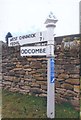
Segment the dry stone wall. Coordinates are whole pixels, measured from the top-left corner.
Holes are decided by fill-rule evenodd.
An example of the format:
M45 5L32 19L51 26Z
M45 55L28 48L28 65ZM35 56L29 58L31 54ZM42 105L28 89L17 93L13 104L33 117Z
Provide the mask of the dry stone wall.
M2 85L3 89L8 89L9 91L32 95L44 97L48 96L47 95L47 58L45 57L21 57L20 54L20 46L16 47L10 47L10 48L5 44L3 44L2 47ZM79 107L79 101L80 93L79 89L80 85L80 55L79 57L80 49L80 38L78 34L75 40L74 37L75 39L75 35L71 41L71 37L66 37L60 38L62 37L55 38L56 43L55 46L55 96L56 102L70 102L78 111Z
M74 40L74 44L73 44L69 46L65 46L64 48L64 45L66 41L65 41L62 43L61 44L58 49L57 51L56 49L55 55L56 53L55 64L56 62L55 66L56 80L55 84L56 88L56 101L61 102L61 101L64 102L69 102L73 105L74 105L76 109L79 109L79 104L80 100L79 102L80 96L80 55L79 57L80 49L80 41L76 40L78 41Z

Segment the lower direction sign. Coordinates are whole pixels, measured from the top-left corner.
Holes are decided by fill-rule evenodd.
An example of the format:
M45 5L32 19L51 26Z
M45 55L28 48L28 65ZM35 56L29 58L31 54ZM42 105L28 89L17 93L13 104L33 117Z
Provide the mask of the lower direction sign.
M50 58L50 75L51 79L50 77L50 83L54 83L55 79L54 72L54 58Z
M26 47L21 47L20 50L20 55L23 56L44 56L45 55L46 57L46 46L28 46Z

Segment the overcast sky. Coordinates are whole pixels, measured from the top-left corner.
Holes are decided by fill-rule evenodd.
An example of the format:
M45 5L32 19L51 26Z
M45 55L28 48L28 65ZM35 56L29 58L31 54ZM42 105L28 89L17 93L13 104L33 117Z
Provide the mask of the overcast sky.
M73 34L78 34L79 32L79 1L81 0L0 0L0 40L5 40L5 37L8 32L12 32L10 33L14 36L23 35L27 35L25 34L36 32L45 30L45 25L44 23L46 19L50 12L51 11L52 11L58 20L58 22L56 24L55 32L56 36L68 35Z

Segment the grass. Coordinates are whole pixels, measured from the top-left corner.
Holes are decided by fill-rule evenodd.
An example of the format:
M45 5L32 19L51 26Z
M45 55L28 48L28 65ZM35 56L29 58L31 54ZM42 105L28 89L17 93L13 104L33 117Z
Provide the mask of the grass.
M2 101L2 107L3 105L2 111L3 117L8 118L6 117L11 118L11 117L14 118L14 116L18 118L34 118L32 117L36 118L40 118L42 115L42 117L46 117L45 110L46 112L46 102L43 97L41 100L39 97L31 96L24 95L16 93L6 92L8 91L3 91L2 96L3 96Z
M46 100L47 102L46 98L37 97L33 96L24 95L17 93L12 93L8 91L3 90L2 93L2 117L5 118L46 118L46 105L47 107ZM56 104L56 118L79 118L79 112L78 112L75 110L74 109L70 104Z

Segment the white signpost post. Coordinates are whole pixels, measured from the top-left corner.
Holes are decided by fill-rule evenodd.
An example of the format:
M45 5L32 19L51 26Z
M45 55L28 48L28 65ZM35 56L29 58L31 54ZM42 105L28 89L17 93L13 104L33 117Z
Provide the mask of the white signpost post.
M47 73L47 117L50 118L55 118L55 84L54 69L54 28L56 27L55 22L56 24L57 20L53 14L54 13L50 13L50 14L46 21L45 22L47 29L47 44L50 49L48 53L47 52L48 61L47 70L48 68Z
M13 37L9 38L8 42L8 46L11 47L21 45L28 44L37 43L46 42L47 40L47 46L31 46L21 47L20 50L20 55L23 56L45 56L43 55L47 56L48 60L47 69L47 117L50 118L55 118L55 84L54 69L54 28L56 27L55 23L58 21L53 14L54 13L50 13L49 17L47 18L45 22L47 30L47 31L35 33L33 34L25 35L17 37Z

